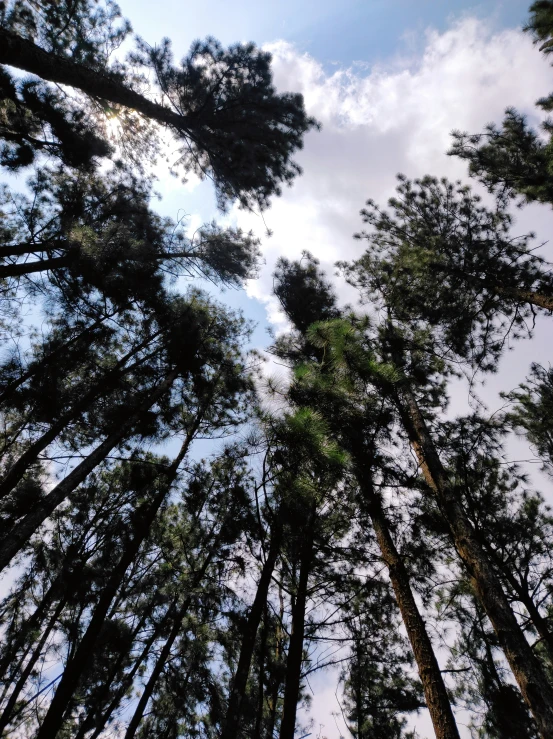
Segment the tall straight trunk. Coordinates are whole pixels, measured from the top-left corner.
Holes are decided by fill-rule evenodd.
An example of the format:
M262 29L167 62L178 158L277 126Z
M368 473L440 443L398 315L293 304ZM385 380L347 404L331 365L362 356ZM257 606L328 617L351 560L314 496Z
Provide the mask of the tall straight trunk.
M180 633L183 619L191 604L191 598L187 598L177 611L174 624L157 660L142 693L134 713L129 723L124 739L134 739L135 735L156 685L168 659L173 645ZM194 576L190 587L193 591L201 582L213 559L219 544L220 536L217 536L201 568Z
M261 739L262 728L265 698L264 690L265 672L265 663L267 644L268 614L267 602L264 607L263 624L261 634L261 638L259 658L258 691L258 699L256 715L256 720L252 739Z
M504 563L498 562L497 557L492 549L488 555L496 562L496 566L500 569L503 576L513 591L518 601L523 604L527 611L531 621L544 645L550 660L553 666L553 634L550 629L548 622L541 614L533 599L528 591L512 574L509 569Z
M525 701L535 719L542 739L553 739L553 690L539 661L533 653L511 608L498 576L458 498L456 491L452 489L415 397L409 385L404 382L400 389L392 396L427 483L434 493L441 511L449 526L456 549L471 579L473 587L492 625Z
M105 459L108 455L127 435L140 416L160 399L170 388L179 374L177 370L173 370L150 395L120 426L118 430L111 434L46 496L38 502L22 521L14 527L10 534L6 536L0 545L0 572L4 569L25 545L41 525L54 511L85 479L92 470Z
M383 560L386 565L401 615L413 652L424 691L427 707L429 711L437 739L460 739L459 734L439 665L436 658L424 621L418 609L411 587L409 577L402 558L396 549L382 505L380 497L365 480L362 486L368 494L369 502L369 513Z
M128 690L141 667L147 658L154 643L164 631L165 627L173 616L176 604L175 599L159 623L154 629L137 659L135 661L130 671L125 676L120 687L116 692L108 706L97 723L94 732L89 739L98 739L114 710L116 709ZM84 739L87 730L83 730L83 732L78 734L74 739Z
M65 413L58 418L42 436L35 440L12 465L0 483L0 499L10 493L32 465L36 463L42 451L57 438L60 433L72 422L80 416L100 394L106 394L121 377L142 362L136 363L132 366L126 367L128 361L155 338L155 334L134 347L124 356L99 380Z
M355 701L356 711L357 733L356 739L367 739L364 735L363 729L364 719L363 703L362 698L363 693L362 692L361 677L358 670L356 670ZM361 665L361 658L360 637L356 637L356 641L355 648L357 664Z
M160 123L169 125L179 130L192 134L195 125L193 119L180 114L165 106L151 101L125 84L117 75L104 71L99 71L61 56L46 51L32 42L4 28L0 28L0 64L6 64L36 75L45 80L79 89L90 97L102 99L134 110L143 115Z
M272 692L268 700L269 706L269 719L265 739L274 739L274 734L276 722L278 698L280 690L280 684L275 678ZM279 583L278 595L279 597L279 618L276 629L275 662L277 665L281 655L283 641L284 600L281 583Z
M66 240L58 239L54 239L38 243L25 242L4 246L0 246L0 258L4 258L8 257L42 253L53 250L65 250L70 246Z
M3 712L0 718L0 735L2 735L5 729L13 718L14 718L21 712L22 708L15 712L14 709L21 693L30 675L41 655L44 647L65 605L65 601L61 600L54 611L37 645L26 664L7 702Z
M248 617L243 635L237 668L232 685L224 727L220 739L234 739L240 727L242 708L259 626L267 601L268 593L275 565L280 551L281 535L281 528L278 522L271 536L271 541L266 560L263 566L255 597L249 612Z
M137 557L141 546L147 536L160 508L168 494L171 486L177 475L179 466L186 455L201 421L200 416L187 436L178 455L165 473L162 488L152 502L146 503L136 512L132 538L129 542L108 580L103 590L88 626L73 656L68 662L43 722L35 739L50 739L56 736L62 726L74 692L88 665L112 602L123 580L125 573Z
M286 676L283 711L280 730L279 739L294 739L297 705L299 700L301 681L301 671L303 659L303 649L308 582L313 560L314 516L314 511L310 517L304 536L304 540L301 549L300 569L295 601L292 610L292 618L291 631L286 668Z
M0 265L0 279L4 279L8 277L19 276L36 273L40 273L48 270L57 269L69 266L73 259L68 255L26 262L20 262L12 264L8 264Z

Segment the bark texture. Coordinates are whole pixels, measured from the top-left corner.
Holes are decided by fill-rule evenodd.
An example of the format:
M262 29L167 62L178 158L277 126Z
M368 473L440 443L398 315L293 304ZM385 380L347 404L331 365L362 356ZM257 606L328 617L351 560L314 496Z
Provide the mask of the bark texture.
M413 652L424 691L426 702L437 739L460 739L459 734L443 678L423 619L418 609L411 587L407 570L391 536L388 523L379 497L374 490L370 490L369 510L378 545L387 568L395 595Z
M488 616L523 696L535 720L542 739L553 739L553 690L540 663L525 638L503 590L500 580L478 538L455 492L448 483L447 476L414 395L407 383L403 384L395 396L396 406L427 483L434 493L440 508L449 525L456 549L471 579L474 590Z

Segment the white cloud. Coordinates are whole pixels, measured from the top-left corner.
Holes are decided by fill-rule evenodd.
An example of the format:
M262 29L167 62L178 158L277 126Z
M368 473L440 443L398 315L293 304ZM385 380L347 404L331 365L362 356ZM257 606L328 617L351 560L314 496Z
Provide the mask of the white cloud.
M535 117L535 99L551 91L551 68L525 34L511 29L494 34L480 21L465 19L443 34L427 31L425 51L417 58L395 60L366 72L359 64L329 74L317 60L282 41L270 45L277 88L303 92L308 111L324 124L321 132L309 133L299 159L305 173L275 201L264 220L275 235L264 241L265 268L260 279L250 284L248 293L267 304L269 322L281 325L277 305L271 297L271 273L278 256L298 257L303 249L311 250L331 271L334 260L354 256L361 247L350 236L362 226L358 213L369 196L384 204L393 192L398 171L414 178L426 174L466 179L466 164L445 154L450 145L450 131L457 129L480 132L488 121L501 121L505 107L512 105ZM263 236L264 222L256 215L235 211L232 215L243 227L252 228ZM549 232L553 219L544 207L532 213L532 228Z

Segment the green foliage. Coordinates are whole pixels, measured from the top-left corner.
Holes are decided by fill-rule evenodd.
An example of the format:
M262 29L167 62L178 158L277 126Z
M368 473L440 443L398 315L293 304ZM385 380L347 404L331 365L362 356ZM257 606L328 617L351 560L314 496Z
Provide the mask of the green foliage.
M318 124L305 114L301 94L277 94L272 83L270 67L271 55L250 44L232 46L226 50L213 38L201 42L196 42L179 66L175 65L170 42L166 38L159 46L151 47L142 41L132 59L153 71L160 87L175 110L183 111L182 123L172 127L176 136L183 144L177 164L201 177L209 177L215 184L219 204L222 208L235 199L244 207L266 207L272 194L280 194L281 183L288 184L302 171L290 158L301 147L304 134Z
M429 326L445 352L487 370L493 369L509 335L524 336L535 311L547 307L553 293L553 285L548 263L532 252L530 236L513 238L510 233L512 219L504 202L498 200L493 210L484 207L479 197L460 184L426 177L413 183L400 176L396 197L390 199L388 212L369 200L361 216L373 229L358 235L368 246L364 255L352 264L342 264L349 281L359 289L364 300L386 308L393 319L416 328Z
M348 728L355 739L406 739L415 735L411 732L406 731L407 716L425 706L420 683L409 674L412 668L412 659L405 638L399 633L397 607L386 585L378 582L368 582L361 590L357 597L348 608L347 629L352 638L351 656L347 668L343 671L345 714L348 721Z
M205 295L195 279L236 287L257 275L260 242L250 233L209 223L193 234L152 209L152 180L144 173L164 125L180 148L175 168L214 180L219 206L262 207L301 171L293 158L315 121L306 114L301 96L275 92L268 54L247 43L224 49L212 39L197 43L179 64L167 39L154 48L141 41L126 62L110 59L131 29L112 0L0 1L0 129L2 165L14 171L35 164L25 189L0 189L0 285L3 310L0 365L0 557L13 565L0 607L0 735L96 739L106 736L218 739L237 709L240 738L292 739L297 705L309 703L309 674L340 664L343 717L355 739L408 739L410 717L422 708L431 680L443 698L469 710L472 735L500 739L538 734L499 647L505 634L484 616L481 572L493 573L506 597L502 616L516 625L535 665L523 679L553 675L553 520L545 502L506 455L505 440L511 429L524 430L548 470L553 464L553 375L534 364L529 380L507 396L515 406L503 417L446 415L448 390L467 368L493 372L509 337L525 336L536 311L553 310L551 266L534 253L531 236L513 237L508 201L517 195L550 203L550 145L514 111L480 137L456 133L455 150L497 197L489 208L464 185L428 177L412 182L403 177L386 211L370 200L361 214L370 228L359 236L367 250L353 264L340 264L362 299L358 310L340 308L335 286L312 255L277 261L273 291L292 327L270 350L292 370L273 414L258 395L244 347L251 329L247 321ZM535 2L528 28L546 55L552 51L552 2ZM146 78L164 93L160 105L139 93ZM441 638L440 659L450 656L445 679L431 651ZM12 75L11 65L36 76Z
M502 199L521 198L523 202L535 201L549 204L553 203L553 147L551 122L546 120L542 126L547 135L546 139L530 127L525 116L508 106L501 128L492 123L486 126L484 133L474 134L458 131L453 132L453 145L449 153L468 161L470 174L482 182L490 192L495 193ZM534 42L540 44L539 50L548 55L552 52L553 8L551 0L539 0L530 6L530 18L524 29L532 35ZM537 105L549 113L553 108L553 94L537 100Z
M509 412L508 418L515 428L522 430L527 436L529 441L535 448L545 467L549 472L553 472L553 370L544 368L537 364L533 364L529 378L515 390L505 396L515 404L513 410Z

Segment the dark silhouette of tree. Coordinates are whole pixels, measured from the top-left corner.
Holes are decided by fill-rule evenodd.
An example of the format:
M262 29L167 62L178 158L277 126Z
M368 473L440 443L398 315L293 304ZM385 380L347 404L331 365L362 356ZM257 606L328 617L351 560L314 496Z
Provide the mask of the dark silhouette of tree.
M308 404L325 414L331 429L353 461L353 471L359 490L360 505L364 507L375 533L382 558L386 565L416 659L437 736L458 737L458 733L438 664L410 585L408 573L393 540L380 493L375 490L373 476L387 464L378 449L385 441L387 427L392 417L390 408L380 394L368 395L365 381L358 383L350 377L344 376L327 345L323 346L315 331L325 323L317 323L317 310L321 310L321 318L331 319L328 325L335 325L339 320L334 293L311 256L305 254L301 264L280 260L275 276L276 292L285 311L296 327L297 335L279 341L275 348L279 356L298 362L311 360L312 365L300 364L296 371L297 383L291 387L290 395L296 403ZM309 302L312 313L297 299L304 281L308 286L308 290L319 297ZM340 349L346 352L347 348L343 344Z
M474 134L458 131L453 132L454 143L449 153L468 161L470 174L483 183L490 191L506 199L520 197L524 202L536 201L549 204L553 203L553 183L551 177L551 123L547 120L541 125L546 136L530 127L525 116L509 106L501 128L494 123L487 125L484 133ZM540 45L539 50L546 55L551 54L553 29L553 5L550 0L538 0L530 6L530 18L524 30L531 34L535 43ZM548 113L553 109L553 94L537 101L537 106Z
M550 265L533 250L529 236L513 237L510 232L512 220L505 203L497 200L494 209L486 208L467 186L429 177L411 182L401 175L396 197L389 200L389 210L383 210L371 200L361 212L363 219L372 229L357 235L367 246L367 251L351 265L343 264L348 279L359 288L364 299L385 307L396 320L414 325L418 322L431 326L435 336L443 342L445 349L483 369L493 369L508 337L525 335L537 311L553 311L553 284Z
M61 84L84 94L85 99L115 114L122 110L167 128L181 145L178 164L188 171L213 179L221 207L236 199L244 206L266 207L271 194L278 194L282 183L289 184L301 170L291 158L301 146L304 134L317 124L304 112L302 96L295 94L277 94L272 84L270 68L271 56L249 44L232 46L226 51L213 39L195 43L180 65L175 65L169 40L165 38L159 46L151 47L141 40L131 60L154 76L162 102L158 102L140 92L125 64L109 64L107 58L89 49L83 53L77 41L75 54L71 54L71 45L61 48L42 32L37 39L33 21L21 28L16 6L3 12L0 28L1 46L0 63L18 68L39 78L43 82L17 81L3 69L3 88L11 118L3 135L16 144L4 154L4 161L13 168L30 163L38 150L57 146L69 164L81 165L94 157L109 154L106 144L83 126L84 111L68 109L49 83ZM42 118L48 125L55 142L38 141L33 134ZM111 45L120 42L127 29L123 23L108 40ZM25 114L29 106L38 120L35 126L27 123ZM117 18L118 8L110 2L107 12ZM83 17L91 3L77 3ZM53 29L59 27L62 18L50 18Z

